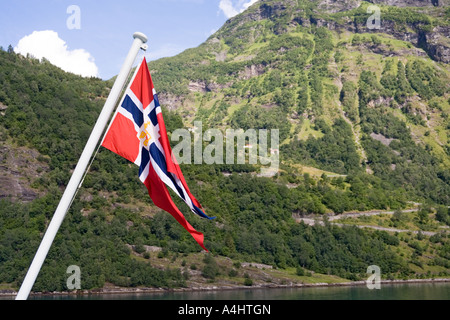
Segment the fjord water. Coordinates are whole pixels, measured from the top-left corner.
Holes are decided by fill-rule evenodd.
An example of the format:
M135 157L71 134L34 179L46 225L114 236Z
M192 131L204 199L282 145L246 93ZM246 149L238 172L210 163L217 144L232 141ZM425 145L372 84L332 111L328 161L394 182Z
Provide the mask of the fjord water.
M171 292L147 294L121 294L99 295L73 296L40 296L30 297L30 299L37 300L68 300L72 299L89 300L244 300L335 300L450 300L450 282L444 283L427 283L382 285L380 290L375 289L371 290L364 286L340 287L290 288L252 289L244 290L237 290L190 292Z

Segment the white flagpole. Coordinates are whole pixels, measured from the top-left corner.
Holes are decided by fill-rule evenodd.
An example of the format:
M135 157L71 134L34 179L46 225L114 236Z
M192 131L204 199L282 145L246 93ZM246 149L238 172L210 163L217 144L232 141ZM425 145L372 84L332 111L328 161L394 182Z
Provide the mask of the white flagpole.
M143 34L138 32L133 35L134 41L126 59L95 125L88 141L75 169L63 195L48 228L35 256L15 300L26 300L29 295L41 268L55 237L62 223L89 164L89 162L101 138L112 113L113 112L134 62L139 51L147 41L147 37Z

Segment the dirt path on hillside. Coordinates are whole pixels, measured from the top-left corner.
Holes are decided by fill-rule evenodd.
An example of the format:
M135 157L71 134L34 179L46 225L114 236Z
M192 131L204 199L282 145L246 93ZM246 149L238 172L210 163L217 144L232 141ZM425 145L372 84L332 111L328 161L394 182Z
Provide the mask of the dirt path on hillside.
M347 224L332 222L340 219L349 218L356 218L364 216L372 216L376 215L385 214L393 215L395 211L372 210L374 211L360 212L350 212L338 215L328 216L328 220L331 224L342 227L345 226L354 226L351 224ZM410 232L415 234L419 234L419 231L413 230L409 230L392 228L377 226L369 225L353 225L360 228L368 228L390 232ZM322 218L316 217L295 217L296 222L304 222L305 224L313 226L317 223L320 225L324 225ZM434 235L439 232L424 231L420 231L424 235L430 236ZM419 209L417 208L412 209L402 210L403 213L417 212Z

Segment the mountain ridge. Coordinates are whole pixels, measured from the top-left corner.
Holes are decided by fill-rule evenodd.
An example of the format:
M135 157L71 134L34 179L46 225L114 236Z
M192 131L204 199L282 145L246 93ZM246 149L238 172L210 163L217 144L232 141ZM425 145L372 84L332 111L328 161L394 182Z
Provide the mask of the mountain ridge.
M436 18L437 26L433 27L425 16L420 16L420 10L414 11L417 15L416 19L412 18L406 21L408 26L415 32L395 31L395 24L399 19L385 10L387 8L399 8L399 13L403 10L409 10L411 3L420 7L436 7L433 3L438 1L335 1L313 1L308 5L299 4L296 0L288 1L260 0L249 9L238 17L231 18L224 24L225 28L237 19L241 22L252 21L282 16L288 7L293 13L287 20L286 26L292 24L325 26L331 30L346 30L357 33L372 32L380 32L393 35L400 40L406 40L427 51L433 59L448 63L450 58L449 51L450 44L445 39L450 37L450 27L440 15L448 16L448 8L445 15L443 10ZM370 4L382 5L380 12L380 29L369 29L366 22L371 15L367 10ZM440 1L439 8L448 7L448 3ZM345 16L344 12L353 12L359 16ZM427 25L428 30L419 29L420 24ZM325 13L329 16L320 16ZM336 17L341 18L336 21Z

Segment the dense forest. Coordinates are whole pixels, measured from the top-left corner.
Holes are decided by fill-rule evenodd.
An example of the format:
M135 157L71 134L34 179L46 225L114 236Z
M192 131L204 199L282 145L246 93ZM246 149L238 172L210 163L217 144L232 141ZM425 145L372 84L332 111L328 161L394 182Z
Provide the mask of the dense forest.
M204 128L280 129L280 171L272 177L259 177L260 165L180 165L189 186L208 214L218 218L212 222L200 220L175 196L174 201L193 226L205 234L205 245L210 252L195 266L184 261L201 250L190 235L169 215L153 205L138 177L138 168L101 147L61 228L35 286L34 291L66 291L66 267L77 264L81 268L83 289L97 289L109 284L124 287L188 287L191 275L200 266L203 277L212 283L217 276L237 278L240 262L262 263L283 270L296 270L296 276L323 274L350 280L365 280L367 265L379 265L386 279L445 277L450 274L450 242L445 231L450 225L450 148L448 115L450 111L449 66L425 54L418 56L415 45L383 33L338 31L319 25L320 19L339 24L348 19L358 23L367 18L365 1L360 8L334 13L316 11L312 1L298 1L298 7L276 11L278 1L265 1L229 21L203 44L174 57L157 60L149 64L160 98L169 135L178 128L192 127L193 121L201 120ZM48 62L15 54L11 48L0 50L0 147L4 150L36 150L39 156L26 161L23 168L15 168L5 153L1 159L2 177L19 176L36 195L31 202L0 195L0 288L18 289L113 82L94 78L84 78L64 72ZM376 221L377 225L417 230L421 232L388 232L350 225L342 227L329 222L326 216L367 210L392 210L396 213ZM397 28L412 28L421 32L430 32L434 26L444 25L440 17L408 8L382 6L387 21L394 21ZM230 272L216 263L220 256L231 259L236 265ZM312 226L296 220L306 216L320 219L325 223ZM273 14L260 19L251 18L271 6ZM412 202L421 204L413 214L402 213L402 209L413 208ZM27 176L26 167L37 167L37 174ZM159 248L157 256L149 254L148 247ZM157 261L181 262L161 267ZM428 236L421 233L432 230L436 234ZM251 284L248 274L242 283Z

